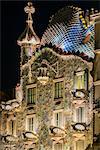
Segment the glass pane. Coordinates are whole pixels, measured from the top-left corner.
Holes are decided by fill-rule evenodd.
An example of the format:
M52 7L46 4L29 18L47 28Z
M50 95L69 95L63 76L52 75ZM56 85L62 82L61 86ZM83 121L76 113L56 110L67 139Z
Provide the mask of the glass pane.
M32 88L29 88L28 90L28 94L27 101L28 99L28 104L34 104L36 99L36 87Z
M88 89L88 71L86 69L84 76L84 86L87 91Z
M57 112L59 113L55 113L55 126L60 127L62 126L62 112Z
M79 107L76 111L76 116L77 114L76 119L77 117L77 122L81 122L79 123L84 122L84 107Z
M56 82L55 85L55 98L59 98L62 97L63 87L63 82L62 81L60 82Z
M59 112L59 127L62 127L62 112Z
M84 89L85 87L85 82L86 84L85 79L85 73L78 75L76 74L74 79L75 79L74 85L75 83L74 87L77 89Z
M28 118L28 129L29 131L33 131L34 129L34 118L32 117L33 118Z
M9 123L9 131L12 136L14 133L14 120L11 120Z

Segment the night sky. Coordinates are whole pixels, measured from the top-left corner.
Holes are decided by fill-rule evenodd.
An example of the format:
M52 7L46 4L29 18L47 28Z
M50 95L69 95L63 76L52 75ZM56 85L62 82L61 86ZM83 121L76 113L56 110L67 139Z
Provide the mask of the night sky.
M27 16L23 10L27 3L27 1L1 1L1 89L2 91L6 91L8 89L14 88L19 81L19 73L20 55L20 48L17 44L17 40L18 38L24 30L25 28L26 23L25 21L27 17ZM41 40L42 35L47 27L50 16L56 12L56 11L65 6L70 5L76 6L80 7L85 10L88 9L92 8L99 9L100 11L100 2L98 1L73 1L69 1L65 0L67 1L32 1L34 6L36 10L35 14L33 15L33 19L34 23L33 26L36 33L39 37Z

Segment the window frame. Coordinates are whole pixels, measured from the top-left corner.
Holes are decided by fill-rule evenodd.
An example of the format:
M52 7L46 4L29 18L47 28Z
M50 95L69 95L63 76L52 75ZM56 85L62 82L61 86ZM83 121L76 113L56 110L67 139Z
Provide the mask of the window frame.
M53 119L51 123L51 125L59 127L64 129L65 127L64 112L64 110L62 109L58 109L60 110L54 110L53 113ZM56 125L55 114L57 114L58 113L62 113L62 121L60 126L58 126Z
M85 111L86 111L84 106L79 107L77 108L75 114L76 112L76 122L79 123L85 123L86 121L85 115ZM77 113L77 111L78 111L78 112ZM80 112L81 112L81 113L80 114ZM77 114L78 114L78 115L77 116Z
M89 83L88 74L88 69L86 68L85 70L75 71L74 74L74 86L73 86L75 90L79 90L83 89L88 90L88 81ZM83 75L84 81L84 85L83 85L82 80L82 77L81 80L81 86L80 88L76 88L78 87L77 83L78 85L78 78L76 81L76 77L80 76ZM83 86L84 86L83 88L82 86Z
M58 79L53 80L53 98L54 98L54 100L57 100L57 99L63 99L64 98L64 93L65 93L65 82L64 82L64 78L58 78ZM62 82L63 87L62 87L62 96L60 97L58 96L58 97L55 97L55 92L56 90L55 90L55 84L58 83ZM58 93L59 93L59 92ZM59 95L59 94L58 95Z
M37 84L30 84L32 85L27 85L26 88L26 101L27 105L35 105L37 100ZM33 99L34 103L32 102L32 98L31 101L32 103L29 103L28 95L28 91L29 89L33 89L36 88L36 97L35 95L36 99L34 101Z
M26 118L26 128L25 126L26 130L27 131L36 133L35 129L36 131L36 128L34 128L38 126L37 123L36 114L29 114L31 115L27 115ZM32 118L33 118L33 128L32 126L33 130L29 130L29 119Z
M16 137L16 123L17 123L15 118L10 117L12 118L7 119L7 134L12 135ZM12 131L12 127L11 123L13 120L13 134Z

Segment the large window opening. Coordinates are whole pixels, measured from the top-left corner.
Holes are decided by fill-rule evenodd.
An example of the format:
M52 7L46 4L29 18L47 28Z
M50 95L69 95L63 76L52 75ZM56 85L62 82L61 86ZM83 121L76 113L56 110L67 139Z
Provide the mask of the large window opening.
M83 89L88 90L88 70L86 69L85 71L77 72L75 72L74 81L74 89L81 90L79 89Z
M34 88L28 88L27 91L27 104L35 104L36 102L36 87L32 87Z
M77 120L75 120L79 123L84 123L85 121L85 112L84 107L78 107L80 108L76 109L76 116Z
M55 85L55 93L54 98L62 98L63 96L63 81L59 81L61 82L56 82Z

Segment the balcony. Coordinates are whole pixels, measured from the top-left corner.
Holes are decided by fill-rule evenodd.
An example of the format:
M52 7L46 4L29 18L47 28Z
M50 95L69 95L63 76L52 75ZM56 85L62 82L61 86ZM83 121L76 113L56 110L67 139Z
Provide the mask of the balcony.
M62 100L63 102L63 97L59 97L61 98L54 98L54 102L56 106L57 105L61 104Z
M88 101L89 93L89 92L84 89L77 89L72 92L73 96L73 101L71 102L75 105L80 105L87 102Z
M64 139L67 133L68 132L64 129L59 127L54 126L50 126L50 135L52 140L58 142Z
M88 91L84 89L74 89L72 93L73 95L73 97L79 98L83 99L81 98L88 98L89 96L89 91Z
M27 103L27 109L30 109L28 110L33 109L34 109L34 108L36 104L35 102L33 103Z
M89 125L88 125L85 123L74 123L76 124L72 124L73 130L76 131L80 132L87 131L89 129Z

